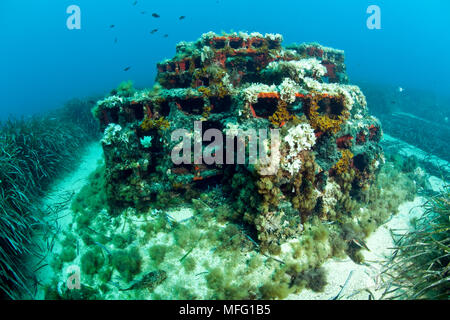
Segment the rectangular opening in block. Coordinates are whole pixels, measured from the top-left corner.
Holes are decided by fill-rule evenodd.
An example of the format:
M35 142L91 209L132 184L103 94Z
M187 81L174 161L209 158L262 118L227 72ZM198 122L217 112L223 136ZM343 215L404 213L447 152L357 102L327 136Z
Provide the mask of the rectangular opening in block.
M232 101L230 96L228 95L222 98L218 97L210 97L210 101L213 108L212 107L211 113L219 113L226 112L230 110Z
M234 49L237 49L242 47L243 45L243 40L240 38L230 38L229 42L229 46Z
M266 118L274 114L277 109L278 103L278 99L276 98L259 98L257 103L253 104L253 108L257 116Z
M224 38L215 38L213 41L213 47L216 49L223 49L225 47L226 43L226 39Z
M185 99L178 99L177 102L180 106L182 111L186 112L186 113L195 115L199 115L203 113L204 102L203 98L189 98Z
M344 109L344 107L342 99L325 97L318 101L319 108L318 111L319 113L324 114L330 117L331 118L336 118L341 115Z

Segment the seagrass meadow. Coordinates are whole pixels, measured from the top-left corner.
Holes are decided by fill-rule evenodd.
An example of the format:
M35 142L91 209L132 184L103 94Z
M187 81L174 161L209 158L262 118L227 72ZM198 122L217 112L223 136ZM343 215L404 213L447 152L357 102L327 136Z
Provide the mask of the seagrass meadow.
M33 295L32 282L29 280L34 278L33 269L25 265L26 257L30 255L42 257L47 248L38 248L32 234L36 231L44 231L49 227L45 219L46 214L39 205L39 201L52 181L64 172L69 172L73 167L73 163L79 160L78 153L88 142L98 137L98 125L90 116L91 104L85 101L72 100L65 107L45 115L22 119L12 118L0 124L0 189L0 261L1 281L0 286L2 298L18 298L24 294L29 297Z
M394 253L388 262L384 272L390 277L384 296L394 299L448 299L450 290L449 260L450 256L449 246L450 214L450 193L447 185L443 190L429 198L424 205L425 212L422 216L414 220L414 229L409 233L396 236L395 241L396 245Z

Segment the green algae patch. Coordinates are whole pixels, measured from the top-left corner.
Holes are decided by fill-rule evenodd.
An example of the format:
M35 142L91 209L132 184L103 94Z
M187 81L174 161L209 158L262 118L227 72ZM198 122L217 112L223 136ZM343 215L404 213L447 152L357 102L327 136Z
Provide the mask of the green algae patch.
M121 275L125 278L127 282L131 281L141 270L142 261L142 257L138 248L136 247L132 247L126 250L117 250L112 253L112 264Z
M82 256L81 261L81 269L85 274L90 275L96 274L101 268L104 265L105 261L103 254L103 252L98 248L93 248L95 249L90 249Z

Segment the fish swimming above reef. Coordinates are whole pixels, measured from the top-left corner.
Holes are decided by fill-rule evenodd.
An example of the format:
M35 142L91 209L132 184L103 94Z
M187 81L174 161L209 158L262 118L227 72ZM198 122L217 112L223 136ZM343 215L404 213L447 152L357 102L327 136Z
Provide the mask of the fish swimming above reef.
M164 36L162 37L167 38L168 36L168 34L164 34Z
M153 34L157 32L158 30L159 29L154 29L149 33Z
M179 20L183 20L187 17L185 16L181 16L180 15Z
M134 1L133 6L136 6L138 2L139 1Z
M161 17L160 16L160 15L156 13L152 13L152 17L157 18Z
M114 28L115 26L113 23L111 26L110 24L110 28Z
M123 71L127 71L131 69L131 67L126 67L126 69L125 67Z
M143 289L147 289L151 292L153 290L167 278L167 273L163 270L157 270L149 273L143 276L142 279L138 280L135 282L129 287L124 289L120 288L118 289L121 291L138 290Z

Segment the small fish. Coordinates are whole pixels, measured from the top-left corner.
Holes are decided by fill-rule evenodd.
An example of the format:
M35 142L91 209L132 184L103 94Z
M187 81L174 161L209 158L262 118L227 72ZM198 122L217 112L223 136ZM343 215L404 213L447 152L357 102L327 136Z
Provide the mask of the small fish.
M141 11L141 15L142 13L143 15L147 13L146 11Z
M405 90L401 87L398 87L398 92L400 92L400 93L404 91Z
M134 283L129 287L124 289L118 289L121 291L126 291L140 289L147 289L151 291L164 281L167 277L167 273L163 270L156 270L158 271L153 271L145 275L139 280Z
M354 238L353 240L352 238L353 243L354 243L360 247L366 249L368 251L370 251L370 249L369 249L364 241L359 239Z
M133 6L136 6L138 2L139 1L134 1Z
M168 34L164 34L163 38L164 36L164 38L168 38Z
M154 29L149 33L153 34L157 32L158 30L159 29Z
M118 38L116 37L115 36L114 43L117 43L118 42Z
M157 18L161 17L160 16L160 15L156 13L152 13L152 17Z
M180 15L179 20L182 20L186 18L186 16L181 16Z
M113 23L111 26L110 24L110 28L114 28L115 26Z
M123 71L127 71L131 69L131 67L126 67L126 69L125 67Z

